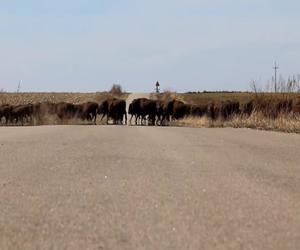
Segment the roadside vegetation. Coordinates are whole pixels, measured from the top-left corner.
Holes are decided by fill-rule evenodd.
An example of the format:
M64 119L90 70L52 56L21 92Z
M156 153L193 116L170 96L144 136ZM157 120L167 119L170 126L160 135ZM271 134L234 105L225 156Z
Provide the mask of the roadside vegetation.
M224 127L247 128L282 131L289 132L300 133L300 93L262 93L240 92L205 92L203 93L193 93L179 94L173 93L172 95L179 100L191 106L191 113L187 115L182 119L173 121L173 125L199 127ZM165 95L170 97L170 92ZM164 93L160 98L164 99Z

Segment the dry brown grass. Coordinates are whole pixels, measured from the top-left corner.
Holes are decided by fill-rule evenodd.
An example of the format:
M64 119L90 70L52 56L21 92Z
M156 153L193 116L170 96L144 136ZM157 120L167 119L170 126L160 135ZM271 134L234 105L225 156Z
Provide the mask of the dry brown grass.
M293 133L300 133L300 117L299 115L289 114L280 114L276 119L266 118L263 114L258 112L253 112L250 116L246 118L241 116L237 116L230 120L224 123L226 127L227 126L239 128L249 128L269 130L273 130L286 132Z
M104 99L110 97L114 96L112 93L108 92L85 93L8 93L2 92L0 95L0 105L5 104L16 105L32 103L47 102L55 103L64 102L75 103L73 104L81 103L89 101L94 101L99 102ZM128 94L123 93L117 97L121 98L126 99Z
M202 92L200 93L187 93L177 94L178 97L181 98L187 103L195 105L203 105L213 102L217 104L222 102L231 101L237 101L241 104L247 103L249 101L255 99L266 99L270 100L287 99L295 99L300 98L300 93L262 93L240 92Z
M235 115L232 119L226 120L218 119L214 121L206 116L200 117L187 117L181 120L173 122L173 125L181 126L198 127L222 127L245 128L279 131L291 133L300 133L300 116L292 114L281 114L275 119L265 117L262 113L258 112L254 112L248 117L241 115Z

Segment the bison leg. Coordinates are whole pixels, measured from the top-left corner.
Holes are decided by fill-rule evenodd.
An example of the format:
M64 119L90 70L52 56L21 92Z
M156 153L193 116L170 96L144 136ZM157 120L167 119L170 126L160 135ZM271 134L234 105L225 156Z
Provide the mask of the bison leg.
M141 124L143 127L144 123L144 116L142 114L141 119Z
M162 118L159 114L156 119L156 125L158 126L162 126Z
M15 122L17 126L20 120L19 117L16 117L16 121Z
M167 115L163 115L162 119L161 120L161 124L162 126L166 126L168 121L168 116Z
M94 123L96 126L97 122L97 113L95 113L94 116Z
M131 125L132 120L133 116L133 114L131 114L131 117L129 121L130 125Z
M141 123L141 125L147 125L147 119L146 116L142 116ZM145 121L146 123L146 124L144 123Z
M24 118L26 117L22 115L20 118L21 124L23 127L24 125Z
M31 126L32 124L32 122L33 120L31 115L27 115L26 118L26 122L30 124Z
M126 112L124 113L125 117L125 125L127 125L127 113Z

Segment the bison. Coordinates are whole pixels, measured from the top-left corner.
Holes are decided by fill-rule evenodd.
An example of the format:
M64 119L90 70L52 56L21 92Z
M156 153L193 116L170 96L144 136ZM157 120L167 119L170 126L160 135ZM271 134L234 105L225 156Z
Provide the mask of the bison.
M162 101L163 100L159 100L157 101L156 102L156 115L157 119L156 121L156 125L162 125L160 126L164 125L163 120L164 118L167 105L166 102Z
M148 123L155 126L155 122L157 113L157 102L153 100L150 100L146 98L139 98L139 99L132 100L134 101L129 105L129 112L128 112L131 116L130 120L130 124L133 117L135 117L135 123L137 126L138 122L139 117L141 121L142 126L147 119L148 117Z
M204 117L202 116L207 115L208 111L208 105L194 105L192 106L191 107L191 115L197 117Z
M181 119L191 114L191 106L180 101L175 99L172 100L167 102L163 104L162 103L163 117L161 123L169 122L172 119L176 120Z
M103 102L99 104L97 113L102 116L101 121L106 115L107 119L107 124L109 124L109 120L110 118L113 119L113 123L116 124L123 124L123 120L125 116L125 124L127 124L127 118L126 105L126 101L124 100L119 99L115 98L110 98L103 101Z
M99 107L98 103L94 102L87 102L82 104L82 114L81 112L82 118L83 120L94 121L94 124L96 124L97 117L98 105Z
M32 122L33 118L33 105L31 104L27 104L25 105L20 105L12 107L11 112L10 110L9 119L11 123L15 122L16 124L19 122L21 122L22 126L24 124L24 120L27 122Z
M220 114L222 118L226 120L230 118L235 115L239 114L240 112L240 105L238 101L226 101L221 104L220 110Z
M84 121L86 120L89 121L93 121L96 125L97 114L98 108L98 104L94 102L88 102L80 104L75 104L62 102L57 104L56 105L56 113L59 119L63 121L65 120L72 119L80 119Z
M220 107L213 102L209 104L208 111L208 117L212 119L212 120L216 120L219 116L220 111Z
M253 100L251 100L249 101L242 106L242 114L247 116L249 117L252 113L254 110L255 104Z
M64 121L73 118L76 112L76 106L75 108L74 104L63 102L61 102L56 105L56 113L58 117L61 121Z
M9 120L12 108L12 106L10 105L3 105L1 106L0 107L0 123L2 123L2 119L4 118L7 126Z

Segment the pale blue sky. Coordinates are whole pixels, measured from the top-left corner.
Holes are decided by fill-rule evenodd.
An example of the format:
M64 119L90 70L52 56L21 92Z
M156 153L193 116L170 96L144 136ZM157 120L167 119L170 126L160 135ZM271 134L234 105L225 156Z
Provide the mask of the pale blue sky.
M156 80L160 81L163 89L170 89L178 91L199 90L247 90L252 79L262 83L272 78L272 65L275 59L280 63L280 71L284 76L300 73L300 14L300 0L171 0L109 0L0 0L0 87L8 91L15 91L20 79L22 91L99 91L108 89L114 83L120 83L127 91L151 91Z

